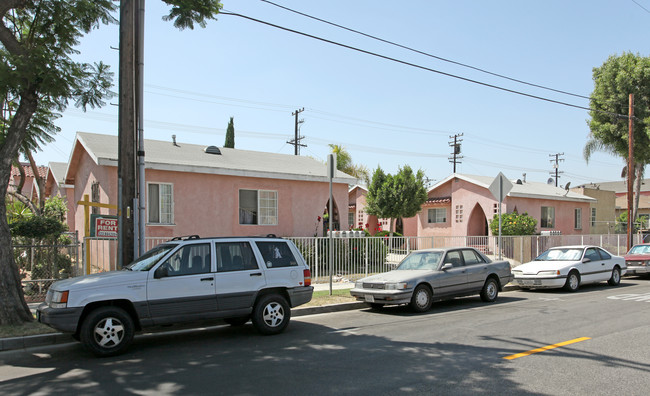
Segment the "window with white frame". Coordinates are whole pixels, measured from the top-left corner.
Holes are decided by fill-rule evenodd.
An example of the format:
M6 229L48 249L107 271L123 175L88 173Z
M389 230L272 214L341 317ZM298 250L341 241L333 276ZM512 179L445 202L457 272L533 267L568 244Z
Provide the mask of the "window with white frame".
M548 207L542 206L541 209L541 213L540 224L541 228L554 228L555 226L555 211L554 207Z
M582 229L582 213L581 208L575 208L574 211L574 228L577 229Z
M445 223L446 221L446 208L434 208L432 209L428 209L428 223Z
M148 205L147 209L148 215L148 223L155 224L173 224L173 185L164 183L148 183Z
M594 227L596 226L596 208L591 208L591 226Z
M278 225L278 206L277 191L263 190L245 190L243 189L239 191L239 223L243 225Z

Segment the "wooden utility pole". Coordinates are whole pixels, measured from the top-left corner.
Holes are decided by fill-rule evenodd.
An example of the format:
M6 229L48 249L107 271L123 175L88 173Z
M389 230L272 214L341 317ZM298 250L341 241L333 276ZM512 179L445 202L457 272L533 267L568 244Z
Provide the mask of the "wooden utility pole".
M633 151L634 139L633 129L634 123L633 124L634 110L634 94L629 94L629 119L628 150L629 150L628 154L627 177L628 177L627 184L627 204L628 208L627 213L628 217L627 226L627 245L628 251L632 246L634 222L632 208L633 202L633 187L635 170L634 172L634 155Z
M136 193L136 159L135 155L136 141L135 80L135 31L138 0L120 0L120 24L119 35L120 39L119 70L118 151L118 204L119 208L118 263L119 268L131 262L134 256L134 201Z
M308 146L300 143L304 136L299 136L299 125L305 121L301 120L299 121L298 117L299 113L303 112L304 108L298 109L294 112L292 112L292 115L295 116L295 136L293 140L285 142L291 144L295 147L294 152L295 156L300 154L300 147L306 147Z
M453 137L453 141L449 141L449 146L452 147L452 157L448 158L453 164L453 173L456 173L456 167L457 163L461 163L462 156L460 156L461 150L461 145L462 139L459 139L460 136L463 136L462 132L461 134L455 134ZM450 140L452 137L450 135Z
M559 171L559 163L560 161L564 161L565 160L558 157L565 155L564 154L564 153L558 153L549 155L551 157L555 157L555 159L550 161L554 164L553 165L554 171L549 172L551 173L549 174L554 175L555 182L555 186L558 187L559 179L561 173L565 173Z

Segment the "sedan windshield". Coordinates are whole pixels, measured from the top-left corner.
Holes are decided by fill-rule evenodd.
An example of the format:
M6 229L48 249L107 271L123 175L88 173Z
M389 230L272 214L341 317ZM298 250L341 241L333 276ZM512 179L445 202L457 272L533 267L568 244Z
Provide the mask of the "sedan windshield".
M536 258L535 261L576 261L581 259L583 253L583 249L579 248L560 248L556 249L551 249L545 252Z
M124 267L124 269L135 271L147 271L153 267L160 259L177 246L176 244L162 244L155 247L147 252L131 263Z
M440 261L442 256L442 252L437 251L433 252L414 252L407 256L400 264L397 268L397 270L436 270Z
M628 254L650 254L650 245L636 245L631 248Z

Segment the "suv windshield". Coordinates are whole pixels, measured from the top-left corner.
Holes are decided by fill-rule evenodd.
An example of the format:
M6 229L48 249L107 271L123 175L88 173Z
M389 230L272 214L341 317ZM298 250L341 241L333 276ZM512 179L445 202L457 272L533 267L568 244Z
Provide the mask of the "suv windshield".
M162 244L155 247L147 252L131 263L124 267L124 269L135 271L147 271L153 267L160 259L177 246L176 244Z
M397 270L436 270L441 259L442 252L437 251L433 252L416 252L412 253L405 258L400 264L397 268Z
M535 261L576 261L581 259L583 251L583 249L577 248L566 248L562 249L551 249L545 252L536 258Z

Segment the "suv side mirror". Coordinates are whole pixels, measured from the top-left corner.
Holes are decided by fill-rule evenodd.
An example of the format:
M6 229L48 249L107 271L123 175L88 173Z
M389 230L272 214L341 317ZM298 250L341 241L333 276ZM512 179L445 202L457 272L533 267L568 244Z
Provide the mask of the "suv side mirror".
M441 268L442 271L446 271L453 268L453 264L449 263L445 263Z
M168 277L168 270L167 266L163 265L162 265L156 269L154 273L154 278L157 279Z

